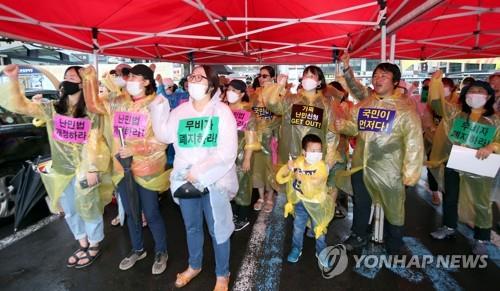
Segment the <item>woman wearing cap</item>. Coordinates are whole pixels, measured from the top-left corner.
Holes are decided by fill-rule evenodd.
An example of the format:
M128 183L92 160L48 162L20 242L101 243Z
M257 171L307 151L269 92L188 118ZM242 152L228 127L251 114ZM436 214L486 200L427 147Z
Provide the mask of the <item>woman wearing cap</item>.
M444 96L437 94L431 94L431 105L443 113L443 118L441 122L446 130L444 136L436 137L446 141L445 146L437 148L433 146L429 163L434 165L445 164L448 159L453 145L458 145L477 150L476 158L483 160L488 158L491 153L500 153L500 119L494 112L493 105L495 101L493 88L487 83L482 81L475 81L470 86L464 87L460 94L460 104L452 104L445 102ZM444 174L443 215L443 226L430 234L435 239L443 239L455 236L459 210L459 195L460 197L460 213L462 217L473 221L475 242L472 251L476 255L487 255L486 242L490 240L490 233L492 225L492 211L490 197L494 179L466 172L459 172L446 166ZM442 85L439 81L443 73L438 70L432 78L429 90L438 91Z
M46 121L52 161L50 168L47 172L41 173L43 183L51 200L51 209L58 209L60 205L64 211L66 221L74 237L79 243L79 247L67 260L67 267L83 268L91 264L101 253L99 243L104 239L103 222L102 217L104 206L111 201L112 185L110 176L105 173L109 171L109 151L103 138L101 132L99 116L88 112L82 95L80 70L83 67L73 66L66 69L63 82L61 82L61 97L58 101L42 102L34 102L29 100L22 94L18 78L20 68L16 65L8 65L3 72L11 80L0 86L0 105L13 112L41 119Z
M161 105L169 102L164 99L155 101L151 109L153 128L158 139L166 144L173 143L176 152L171 179L171 188L175 201L179 204L185 224L189 257L188 268L177 276L175 286L179 288L186 285L201 272L202 267L204 235L203 216L207 224L215 253L216 273L217 278L215 290L228 290L229 274L230 237L234 229L230 201L235 195L238 189L238 183L235 164L238 142L236 121L230 108L220 100L219 80L215 71L210 66L197 66L188 78L190 101L182 104L171 112L167 121L169 111Z
M249 98L246 92L246 83L240 80L235 79L229 82L226 92L226 98L237 122L238 136L238 152L236 161L239 189L233 203L233 213L235 217L235 231L239 231L249 225L248 216L250 209L253 188L252 183L252 162L253 152L260 150L260 144L257 139L255 115L249 102Z
M119 266L121 270L131 269L138 260L145 258L147 254L143 245L142 225L136 211L132 209L127 192L130 187L124 177L124 169L117 158L126 159L132 157L131 171L135 188L139 197L139 206L145 215L155 243L155 259L152 269L152 274L161 274L166 268L168 256L165 225L159 209L158 194L168 189L169 185L168 173L165 169L166 161L165 151L166 145L158 141L153 134L150 115L148 107L156 97L156 87L152 70L144 65L136 65L131 70L126 85L126 90L121 90L110 76L103 81L109 91L109 96L97 96L97 81L94 68L90 67L85 70L84 77L84 90L87 103L93 111L107 116L113 127L104 132L113 136L106 139L112 141L112 149L114 166L113 171L113 182L117 187L127 215L126 220L132 244L132 250L121 262ZM168 103L164 104L168 108Z

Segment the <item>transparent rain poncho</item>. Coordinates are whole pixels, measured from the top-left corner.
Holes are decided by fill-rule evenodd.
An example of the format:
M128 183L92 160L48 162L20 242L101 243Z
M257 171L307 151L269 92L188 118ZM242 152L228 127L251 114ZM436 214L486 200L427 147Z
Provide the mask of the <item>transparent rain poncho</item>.
M45 165L45 171L41 173L41 177L51 201L50 208L54 211L58 211L58 202L63 192L68 186L75 187L75 206L78 213L85 221L92 221L102 215L104 206L110 202L113 188L109 173L110 167L110 153L102 134L101 125L101 119L97 115L87 112L87 118L73 118L69 116L57 114L54 107L55 102L35 103L26 98L22 92L18 81L10 81L0 86L0 106L13 112L33 117L46 122L48 136L51 152L51 161ZM82 189L79 182L86 179L87 172L99 172L100 183L96 186ZM76 177L74 186L69 184Z
M327 164L334 164L336 157L336 151L339 139L338 135L332 131L334 118L330 101L324 97L322 92L318 91L313 98L308 99L300 90L298 94L290 94L286 92L285 87L275 84L263 87L262 93L269 109L274 113L282 116L282 119L279 138L279 160L280 164L285 164L290 156L297 157L301 154L302 148L302 138L308 134L314 134L321 138L323 142L323 154Z
M246 151L251 151L255 152L260 150L261 146L258 140L256 130L256 117L251 105L252 104L240 102L236 107L232 106L231 108L236 117L238 133L238 149L236 161L239 188L234 200L238 205L247 206L251 204L253 184L252 177L252 166L248 172L243 172L241 169ZM252 165L253 163L253 155L252 157Z
M315 227L314 229L315 237L318 238L322 235L326 234L328 225L334 216L335 206L332 196L328 194L327 180L328 178L328 168L323 160L311 165L307 164L303 156L299 156L294 162L294 172L288 170L288 165L283 165L279 170L275 178L279 184L286 184L286 190L287 202L284 207L284 216L286 217L290 214L294 215L294 207L298 202L302 202L311 219L313 220ZM308 221L308 226L311 227L311 221Z
M354 106L350 114L350 119L344 121L342 127L339 132L352 136L357 136L356 145L353 155L351 174L363 169L363 180L371 196L373 203L381 204L387 219L393 225L404 225L405 209L404 205L405 199L405 185L415 185L419 180L424 158L424 152L421 122L413 102L397 91L390 97L380 98L374 91L369 96L359 83L352 79L354 77L349 69L345 76L350 89L361 101Z
M453 102L447 102L441 92L442 88L441 75L431 78L429 94L431 105L433 109L441 113L443 117L436 133L430 157L429 166L433 167L432 172L436 179L443 189L444 181L443 169L449 157L453 144L463 146L474 149L478 149L490 144L494 147L494 152L500 153L500 119L498 115L486 116L474 116L473 113L469 115L461 111L461 106ZM459 171L460 179L459 208L459 216L461 220L480 228L492 228L492 212L491 205L492 191L494 191L494 178L487 177L465 172ZM472 129L468 132L473 132L472 128L490 129L488 130L494 133L489 141L487 138L482 139L468 138L464 144L455 138L458 134L467 134L465 131L461 133L459 129L465 126ZM471 142L475 140L479 142Z
M256 116L256 128L258 141L261 145L261 151L255 152L254 154L252 170L253 172L253 186L256 188L264 188L267 190L275 189L276 190L279 188L275 180L275 174L277 165L273 162L273 157L277 157L277 151L276 142L278 137L281 120L280 116L276 115L269 111L265 97L263 94L262 87L259 87L250 97L252 108Z
M133 151L133 159L131 168L135 181L144 188L154 191L164 192L170 187L169 179L170 171L166 171L166 145L155 138L152 128L150 114L148 107L156 97L155 93L134 102L132 98L126 91L116 86L111 76L107 76L103 81L110 93L105 95L98 95L98 87L97 78L93 69L86 69L83 74L83 89L88 108L93 112L103 115L104 122L103 126L106 139L110 145L113 158L113 181L116 186L123 177L123 168L115 157L121 146L118 128L122 127L125 138L125 144Z

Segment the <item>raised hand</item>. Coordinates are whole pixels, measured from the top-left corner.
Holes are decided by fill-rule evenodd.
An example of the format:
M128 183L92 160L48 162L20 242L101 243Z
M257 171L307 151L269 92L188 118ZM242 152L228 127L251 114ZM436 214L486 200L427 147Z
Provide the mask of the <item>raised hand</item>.
M3 71L4 74L11 79L18 79L19 72L19 68L18 65L12 64L10 64L5 67Z

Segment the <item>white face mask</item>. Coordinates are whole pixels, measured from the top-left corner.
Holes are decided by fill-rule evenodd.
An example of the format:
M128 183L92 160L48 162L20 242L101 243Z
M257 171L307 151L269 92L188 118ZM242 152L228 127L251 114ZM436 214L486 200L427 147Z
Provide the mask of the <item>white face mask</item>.
M139 81L128 81L126 84L126 88L129 94L135 99L134 97L141 97L143 96L144 88L141 88Z
M322 152L306 152L305 158L308 164L314 164L322 160Z
M483 94L475 93L470 93L466 94L466 102L471 108L476 109L483 107L487 101L487 96Z
M445 97L449 97L451 94L451 89L448 87L444 87L444 95Z
M116 85L121 88L124 88L126 86L126 82L120 75L118 78L117 76L114 80L115 85Z
M200 100L204 98L207 91L208 86L203 84L197 83L189 83L188 90L190 96L195 100Z
M226 96L229 103L236 103L239 99L240 98L238 94L236 92L232 91L227 90L229 91L226 92Z
M303 78L301 82L302 86L305 89L303 90L310 91L316 89L318 82L313 79L309 78Z

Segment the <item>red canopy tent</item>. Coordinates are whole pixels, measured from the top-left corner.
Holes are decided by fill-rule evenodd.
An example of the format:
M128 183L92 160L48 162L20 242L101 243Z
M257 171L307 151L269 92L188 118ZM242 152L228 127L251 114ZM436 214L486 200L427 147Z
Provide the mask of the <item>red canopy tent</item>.
M110 1L92 0L50 0L36 1L2 0L0 4L0 35L21 40L46 44L58 47L101 54L178 62L220 63L224 64L319 63L332 63L335 49L353 51L353 56L385 59L385 31L390 35L397 35L397 57L405 59L486 57L497 56L500 49L498 41L500 22L495 19L499 11L498 0L393 0L359 0L330 1L318 0L250 0L227 1L205 0L114 0Z
M400 27L389 30L393 24L389 20L388 29L388 36L394 39L396 59L455 59L478 58L488 58L500 56L500 23L499 19L500 13L500 1L496 0L448 0L415 18L412 22ZM357 54L368 58L374 58L380 55L381 46L380 42L368 42L357 47Z
M350 47L355 50L368 39L381 33L376 29L386 13L391 21L397 21L408 11L425 11L421 8L431 8L443 1L431 0L390 0L385 10L385 1L361 0L328 1L320 0L250 0L226 1L204 0L163 1L153 0L115 0L111 1L91 0L52 0L36 1L2 0L0 6L0 35L16 39L81 51L110 55L180 62L221 63L225 64L286 63L332 63L334 49L344 50ZM412 19L402 19L401 26Z

